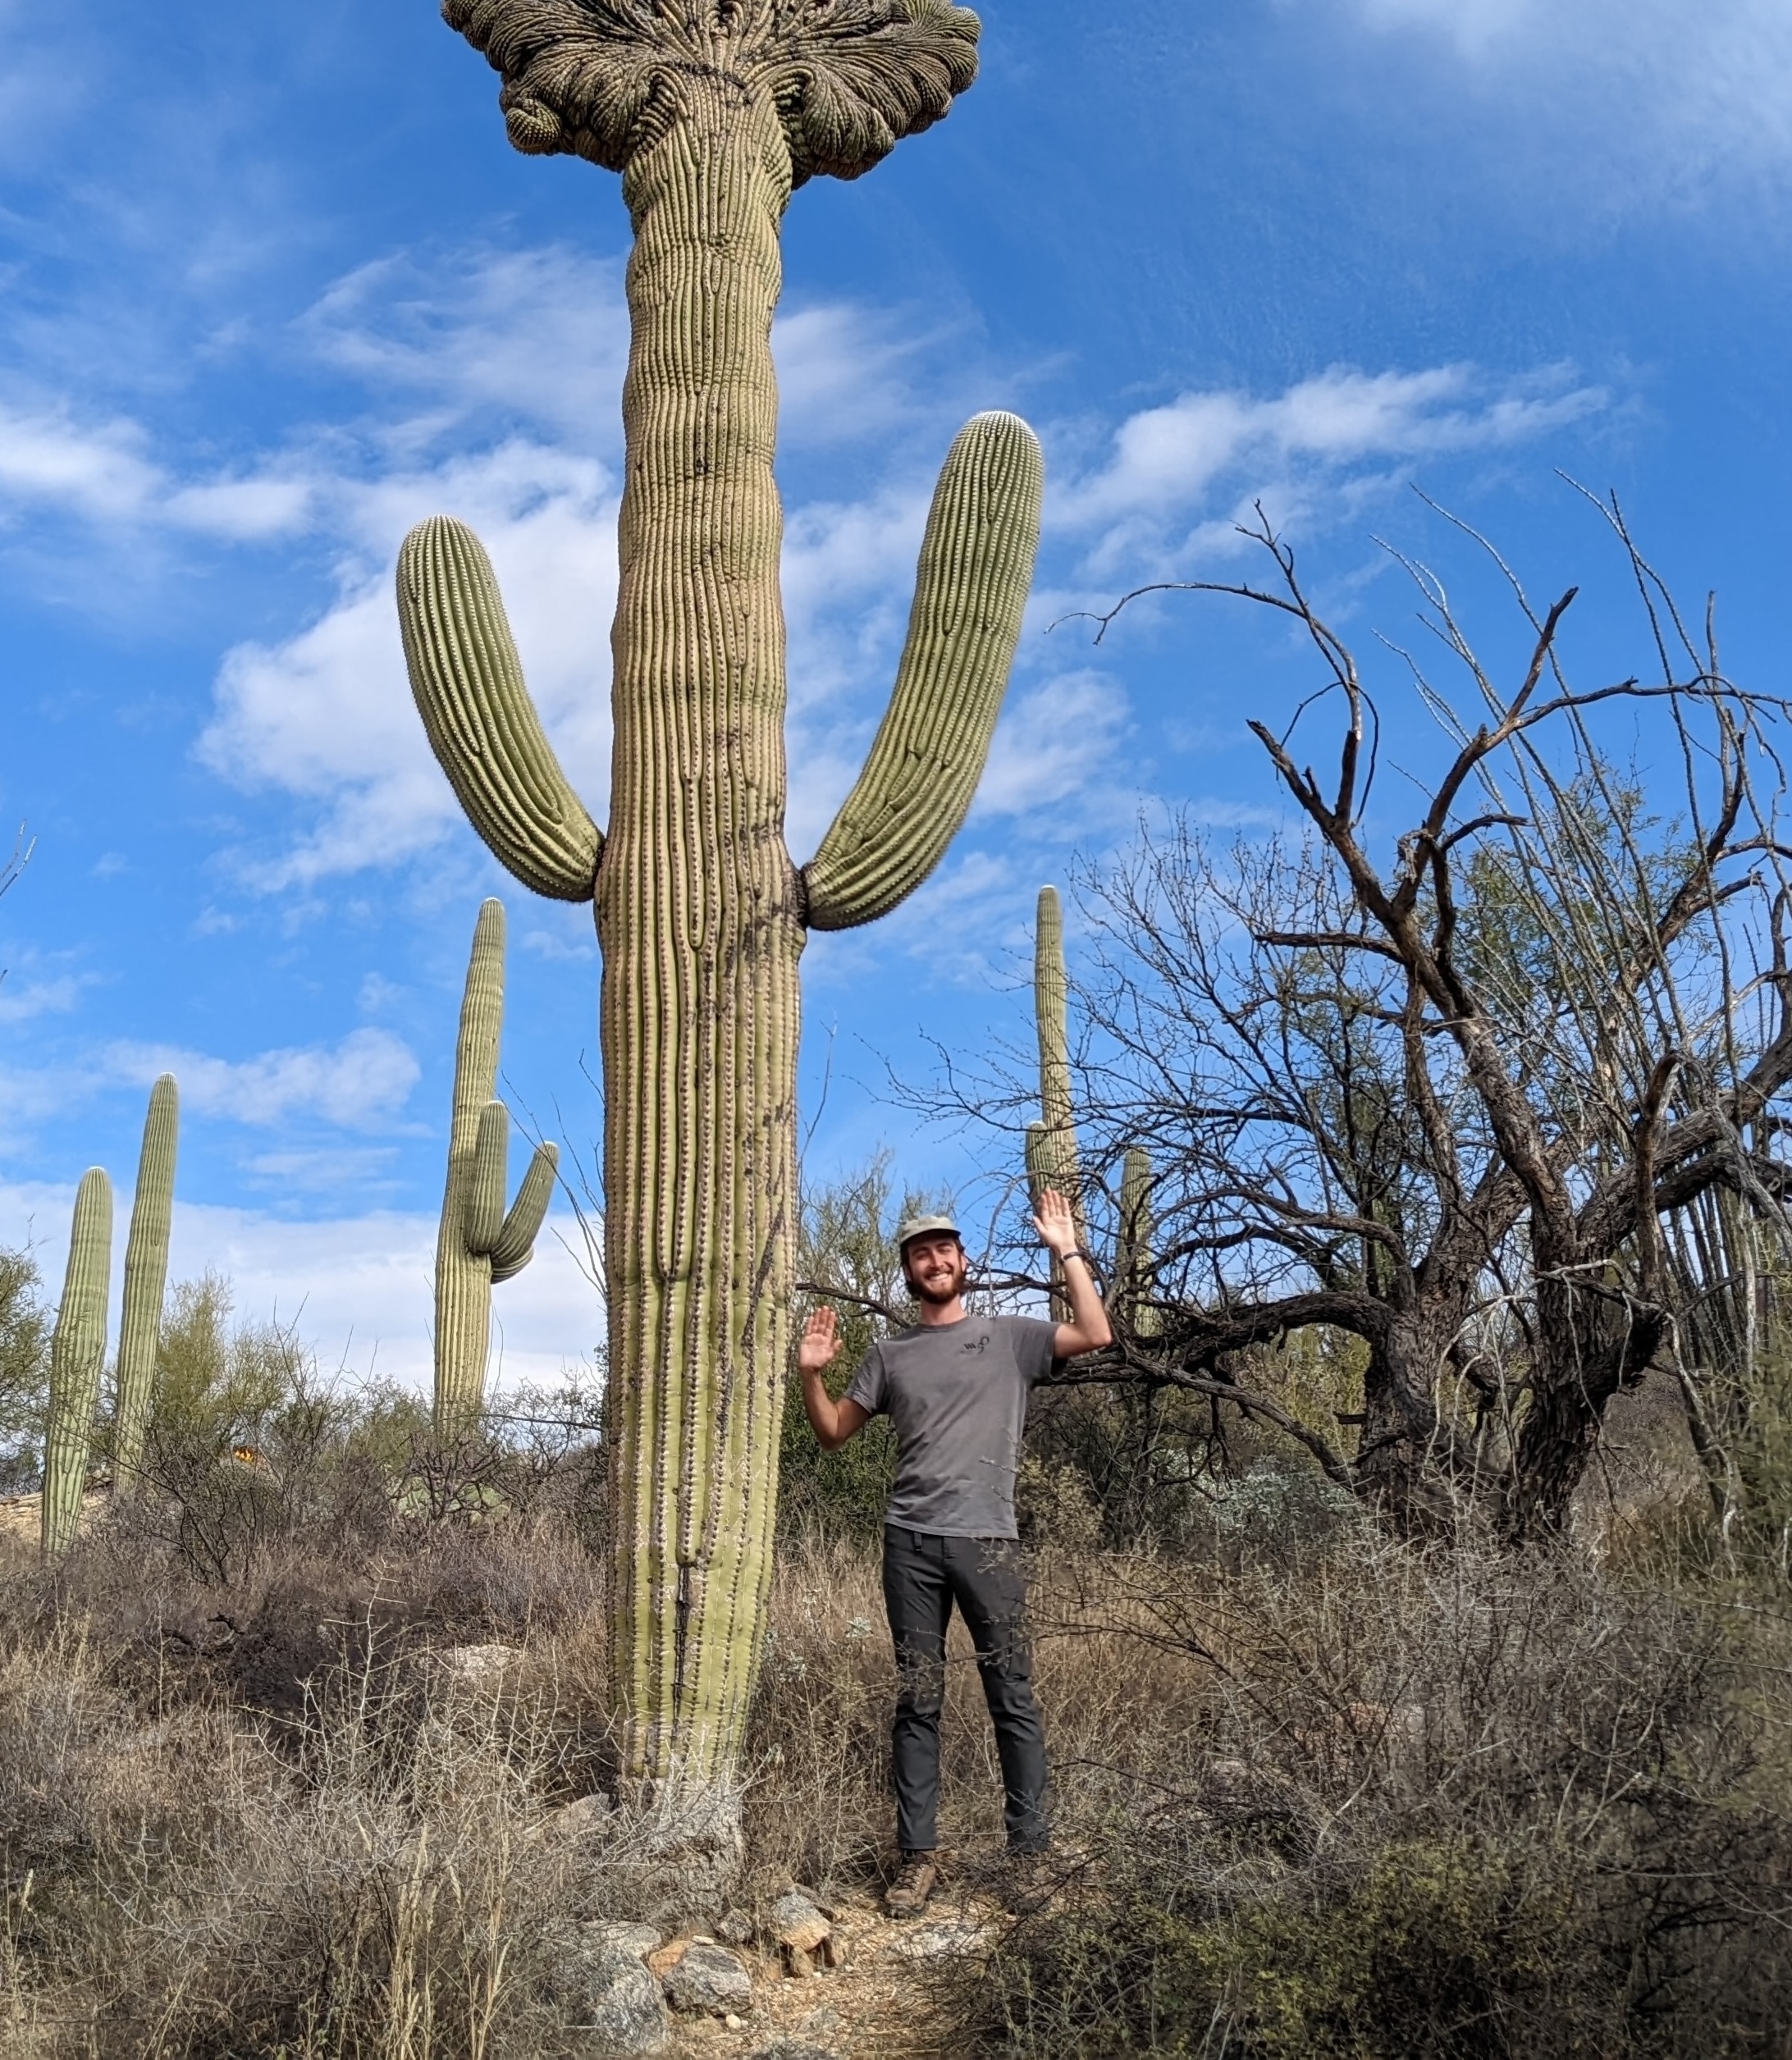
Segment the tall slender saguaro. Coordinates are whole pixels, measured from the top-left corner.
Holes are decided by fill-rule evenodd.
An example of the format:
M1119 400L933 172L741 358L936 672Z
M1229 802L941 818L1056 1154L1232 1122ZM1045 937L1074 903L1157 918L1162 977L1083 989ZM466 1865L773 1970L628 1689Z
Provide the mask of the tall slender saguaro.
M153 1405L170 1246L179 1125L178 1089L173 1075L162 1075L152 1089L143 1139L126 1256L120 1336L116 1371L113 1469L116 1494L127 1497L135 1492Z
M538 1144L514 1204L506 1211L510 1112L495 1096L504 1011L506 923L503 903L488 898L477 920L459 1025L447 1176L438 1240L436 1278L434 1424L438 1436L464 1432L478 1421L482 1403L489 1350L491 1291L528 1266L552 1196L559 1153L552 1144Z
M593 903L603 957L606 1251L609 1295L615 1676L624 1708L624 1774L651 1788L725 1786L736 1761L770 1575L777 1445L793 1281L798 962L808 929L843 930L887 913L929 875L962 821L983 767L1019 633L1037 541L1043 464L1032 433L1012 415L978 417L953 444L933 503L897 687L862 774L811 862L799 870L785 848L785 652L771 320L781 287L780 222L794 187L818 175L855 178L944 113L976 77L976 16L943 0L446 0L443 12L504 77L500 101L517 148L575 154L620 173L636 238L626 282L633 332L624 400L626 468L612 651L613 779L607 836L569 788L529 703L491 569L470 531L441 518L412 533L400 557L398 593L414 689L434 749L476 828L517 877L540 893Z
M1040 889L1036 907L1035 971L1035 1023L1039 1049L1041 1121L1029 1127L1026 1148L1028 1172L1034 1190L1053 1188L1071 1202L1077 1223L1079 1244L1087 1247L1082 1174L1076 1122L1068 1041L1068 989L1060 898L1055 886ZM1060 1263L1054 1259L1052 1273L1057 1313L1067 1318L1070 1307Z
M89 1465L107 1336L113 1209L112 1188L105 1171L95 1167L85 1175L77 1191L64 1289L53 1336L41 1526L41 1544L46 1556L58 1557L74 1542Z

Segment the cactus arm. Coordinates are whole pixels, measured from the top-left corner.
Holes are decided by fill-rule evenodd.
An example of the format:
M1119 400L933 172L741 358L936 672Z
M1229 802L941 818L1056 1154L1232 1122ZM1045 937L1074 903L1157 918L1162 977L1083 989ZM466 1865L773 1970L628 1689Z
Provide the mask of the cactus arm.
M103 1171L95 1167L85 1175L77 1193L65 1286L53 1337L48 1414L46 1437L41 1540L46 1556L58 1557L72 1544L79 1523L89 1465L106 1341L113 1206L110 1181Z
M462 523L438 516L414 528L401 546L397 577L399 612L412 689L432 747L473 826L496 856L525 885L548 898L578 902L592 899L603 838L558 764L528 695L493 569L476 535Z
M901 903L933 870L967 815L987 757L1017 647L1038 546L1044 481L1043 459L1034 433L1016 416L995 412L975 418L958 436L939 478L923 545L908 634L893 697L861 776L804 874L810 927L839 930L872 921Z
M469 1252L489 1258L492 1254L504 1226L507 1183L510 1118L508 1109L501 1100L490 1101L481 1113L464 1210L464 1238Z
M538 1146L512 1207L491 1250L492 1284L500 1285L521 1272L533 1258L535 1244L550 1205L557 1173L559 1151L554 1144L545 1143Z
M162 1075L153 1086L144 1129L126 1255L121 1329L117 1360L113 1467L117 1493L127 1497L134 1491L151 1414L169 1254L179 1125L178 1089L173 1075Z

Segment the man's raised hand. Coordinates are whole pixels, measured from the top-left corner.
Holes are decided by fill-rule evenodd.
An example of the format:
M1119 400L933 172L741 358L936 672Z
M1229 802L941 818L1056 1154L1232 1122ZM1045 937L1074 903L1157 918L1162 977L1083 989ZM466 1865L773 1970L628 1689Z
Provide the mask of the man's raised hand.
M823 1306L816 1309L810 1316L802 1334L798 1349L798 1367L802 1373L819 1373L825 1369L838 1355L840 1347L837 1316L831 1307Z
M1062 1260L1077 1248L1077 1232L1071 1204L1058 1192L1046 1188L1039 1197L1035 1218L1035 1228L1042 1243Z

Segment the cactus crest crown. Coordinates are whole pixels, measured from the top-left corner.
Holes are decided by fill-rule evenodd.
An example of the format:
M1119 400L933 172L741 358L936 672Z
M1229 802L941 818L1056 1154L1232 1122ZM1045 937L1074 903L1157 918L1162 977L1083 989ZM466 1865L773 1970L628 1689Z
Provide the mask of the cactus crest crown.
M940 121L977 75L978 16L947 0L444 0L443 17L485 54L505 81L501 98L512 144L528 154L573 153L617 171L681 118L699 81L774 100L789 149L793 184L821 175L853 179L871 169L903 139Z

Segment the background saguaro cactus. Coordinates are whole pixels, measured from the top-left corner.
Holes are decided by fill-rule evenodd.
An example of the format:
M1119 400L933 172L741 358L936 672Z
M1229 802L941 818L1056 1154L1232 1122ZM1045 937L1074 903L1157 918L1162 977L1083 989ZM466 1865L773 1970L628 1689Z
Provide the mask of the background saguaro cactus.
M44 1554L58 1557L74 1542L88 1473L106 1343L113 1208L112 1185L103 1169L94 1168L85 1176L77 1191L65 1284L53 1336L49 1399L46 1432L41 1538Z
M1046 1187L1061 1193L1071 1202L1077 1217L1079 1244L1087 1245L1082 1173L1076 1124L1068 1042L1068 992L1060 898L1055 887L1045 886L1039 893L1035 920L1035 1007L1040 1059L1040 1122L1029 1126L1026 1144L1027 1169L1035 1194ZM1058 1314L1068 1316L1069 1304L1063 1290L1062 1266L1054 1259L1052 1274Z
M179 1121L178 1089L173 1075L162 1075L153 1087L144 1130L126 1249L119 1344L116 1370L113 1465L115 1491L126 1497L134 1492L152 1408L170 1246Z
M943 115L976 76L976 16L938 0L446 0L445 12L504 76L501 103L519 150L571 153L621 173L637 240L627 278L633 335L623 408L627 449L613 660L614 776L606 837L571 790L529 705L490 566L469 531L438 518L406 541L398 588L413 686L432 746L476 828L514 875L541 893L594 902L601 950L615 1679L623 1705L624 1777L714 1790L736 1760L766 1594L796 1235L795 1083L804 934L873 920L925 879L960 825L981 774L1014 652L1036 546L1043 465L1031 432L1011 415L978 417L954 443L935 496L896 692L859 781L808 867L793 866L784 843L786 681L771 321L781 286L780 221L794 186L820 173L852 178Z
M537 1147L514 1204L506 1213L510 1112L495 1096L503 1016L506 923L503 903L491 898L482 904L475 930L459 1026L448 1168L437 1259L435 1347L435 1427L440 1436L464 1430L477 1419L482 1403L489 1345L491 1290L527 1267L550 1204L558 1163L557 1147L546 1142Z

